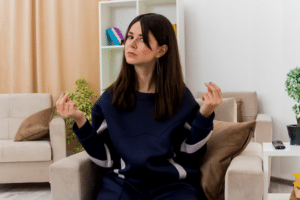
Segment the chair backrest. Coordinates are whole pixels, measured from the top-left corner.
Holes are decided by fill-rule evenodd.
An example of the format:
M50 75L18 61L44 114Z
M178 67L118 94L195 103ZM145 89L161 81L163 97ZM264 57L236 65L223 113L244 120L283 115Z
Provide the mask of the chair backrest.
M243 91L239 92L240 91L236 91L234 92L222 92L222 96L223 98L227 98L234 97L236 100L237 102L240 98L242 100L241 109L242 117L244 122L255 120L256 120L257 114L258 114L257 99L257 94L254 90L254 92L247 92ZM202 96L207 92L198 92L197 97L198 98L202 98Z
M26 118L35 113L48 108L52 107L52 97L50 93L15 93L13 94L0 94L0 140L13 140L17 131L18 131L20 125Z

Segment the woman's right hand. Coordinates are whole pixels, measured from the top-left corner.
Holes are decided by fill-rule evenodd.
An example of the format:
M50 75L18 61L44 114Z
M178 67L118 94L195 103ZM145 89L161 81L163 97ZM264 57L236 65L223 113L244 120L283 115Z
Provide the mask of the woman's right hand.
M56 101L56 106L57 110L62 117L70 118L74 120L74 121L78 121L79 120L85 116L84 113L77 108L75 102L70 100L68 94L61 94L61 95L57 102Z

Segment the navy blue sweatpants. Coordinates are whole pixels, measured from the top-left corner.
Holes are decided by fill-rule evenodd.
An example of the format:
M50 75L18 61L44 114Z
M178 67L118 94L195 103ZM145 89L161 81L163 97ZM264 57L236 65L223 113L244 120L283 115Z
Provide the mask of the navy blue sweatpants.
M152 190L148 190L147 192L143 192L139 190L127 181L113 172L104 174L102 178L103 182L103 186L97 196L97 200L170 200L208 200L203 193L199 194L195 187L188 183L181 181L161 186L158 187Z

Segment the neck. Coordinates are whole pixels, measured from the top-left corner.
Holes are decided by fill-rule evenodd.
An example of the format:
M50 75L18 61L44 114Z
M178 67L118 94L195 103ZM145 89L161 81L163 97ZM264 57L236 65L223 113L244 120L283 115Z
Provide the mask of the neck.
M137 74L139 87L138 86L138 91L148 93L154 93L155 91L155 83L153 79L153 71L155 67L151 64L150 66L150 64L147 66L136 66L135 64L135 70Z

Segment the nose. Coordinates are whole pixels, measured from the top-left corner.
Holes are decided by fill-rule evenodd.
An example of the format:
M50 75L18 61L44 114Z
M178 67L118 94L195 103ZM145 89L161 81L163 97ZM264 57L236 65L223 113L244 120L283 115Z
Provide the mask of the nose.
M133 40L129 40L130 44L130 47L134 47L135 49L136 45L136 39L131 39Z

